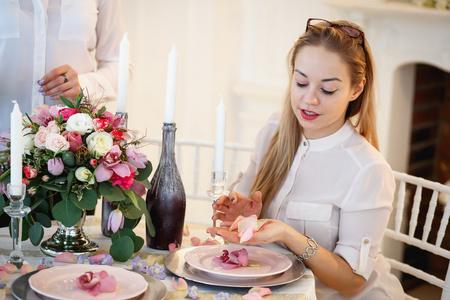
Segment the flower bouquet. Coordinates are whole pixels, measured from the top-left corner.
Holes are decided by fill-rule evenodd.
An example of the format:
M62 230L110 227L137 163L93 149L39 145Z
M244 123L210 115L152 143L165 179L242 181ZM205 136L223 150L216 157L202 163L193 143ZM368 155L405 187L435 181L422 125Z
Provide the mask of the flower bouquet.
M39 245L43 237L43 227L51 227L50 212L52 217L67 227L75 225L80 219L84 210L91 210L95 208L98 200L102 196L113 204L114 210L110 217L109 224L113 230L110 254L116 261L126 261L143 246L144 240L132 231L144 213L148 230L154 234L154 229L143 196L150 185L148 179L153 167L145 155L135 149L141 140L134 138L133 132L123 127L126 120L107 111L105 107L98 108L91 104L81 92L74 102L61 96L62 104L51 106L43 105L35 109L32 115L23 118L23 182L28 187L24 203L32 209L23 222L23 241L29 238L33 245ZM9 182L9 169L0 176L3 185ZM8 203L6 197L0 197L0 213ZM57 194L61 200L56 203L50 203Z

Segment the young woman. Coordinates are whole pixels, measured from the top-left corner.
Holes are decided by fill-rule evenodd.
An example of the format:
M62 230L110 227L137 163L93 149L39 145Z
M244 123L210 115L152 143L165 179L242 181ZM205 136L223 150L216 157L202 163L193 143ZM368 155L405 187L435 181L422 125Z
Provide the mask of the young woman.
M357 25L344 21L331 22L319 19L309 19L305 33L295 43L288 56L291 83L282 112L273 115L257 137L255 151L248 168L234 192L217 200L213 208L219 211L212 218L222 220L222 226L227 226L239 215L248 216L254 214L271 220L246 243L254 245L275 242L282 243L310 268L316 276L316 292L319 299L404 299L404 294L398 279L389 273L390 265L380 253L381 240L391 212L395 183L390 167L378 151L375 116L374 81L373 58L363 32ZM208 228L208 232L217 234L230 241L239 242L238 234L223 228Z

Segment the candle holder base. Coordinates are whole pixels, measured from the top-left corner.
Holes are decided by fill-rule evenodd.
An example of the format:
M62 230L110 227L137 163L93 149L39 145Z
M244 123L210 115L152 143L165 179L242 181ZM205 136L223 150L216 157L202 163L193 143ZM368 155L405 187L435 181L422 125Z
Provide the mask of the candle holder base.
M211 183L212 187L209 191L208 189L207 192L208 196L214 201L218 200L222 195L226 195L229 193L225 190L225 186L227 181L228 172L212 171L212 176ZM216 227L216 220L213 220L213 227ZM211 238L215 239L215 235L211 234ZM213 216L216 212L216 210L213 210Z

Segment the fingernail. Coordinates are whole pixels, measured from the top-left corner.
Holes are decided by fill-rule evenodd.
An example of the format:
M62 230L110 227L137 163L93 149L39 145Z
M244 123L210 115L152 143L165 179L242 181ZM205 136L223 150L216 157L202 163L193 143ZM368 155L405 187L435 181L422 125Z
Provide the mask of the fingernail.
M54 96L51 96L50 99L53 100L54 100Z
M214 220L214 216L212 216L211 219Z
M46 96L46 92L42 92L41 94L42 96Z
M43 85L45 83L43 79L41 79L38 83L39 85Z
M216 200L212 203L212 207L216 202L217 200Z
M235 201L235 197L232 197L230 201L233 202Z
M43 90L43 87L41 87L37 90L40 92L43 92L44 88Z

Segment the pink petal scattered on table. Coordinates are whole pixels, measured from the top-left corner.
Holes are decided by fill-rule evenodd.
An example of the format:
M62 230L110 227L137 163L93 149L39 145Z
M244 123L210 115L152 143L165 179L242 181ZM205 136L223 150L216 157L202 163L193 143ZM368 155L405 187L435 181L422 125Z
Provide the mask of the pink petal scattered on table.
M257 293L262 296L264 296L272 294L270 288L260 287L254 287L250 289L248 293Z
M189 229L188 224L185 224L184 228L183 229L183 235L185 236L189 236L190 234L190 233Z
M172 253L179 249L180 245L176 246L178 245L175 245L175 243L171 243L167 246L169 247L169 252Z
M36 269L36 270L40 270L45 269L45 266L43 265L39 265Z
M88 258L90 258L95 262L93 263L97 264L99 263L101 259L106 258L104 257L108 254L106 253L101 253L99 254L93 255ZM76 263L76 259L75 257L75 261Z
M242 296L242 299L247 300L263 300L263 298L260 294L256 293L249 293L247 294Z
M219 241L214 239L209 238L207 239L199 245L219 245L220 243Z
M199 246L201 242L201 239L197 237L192 237L191 240L192 245L195 246Z
M28 264L23 264L21 268L21 274L26 274L30 272L34 271L34 267Z
M187 283L183 278L179 278L178 281L178 283L175 283L175 277L172 277L172 282L175 289L179 291L183 291L187 289L188 288L188 284Z
M68 252L64 252L57 255L54 260L55 262L70 263L77 263L77 257L72 253Z
M5 283L8 281L9 277L8 273L4 271L1 271L0 269L0 279L3 280L4 284Z
M18 269L17 268L15 265L8 263L7 263L2 266L0 266L0 271L4 271L8 273L8 274L12 274L17 272Z

